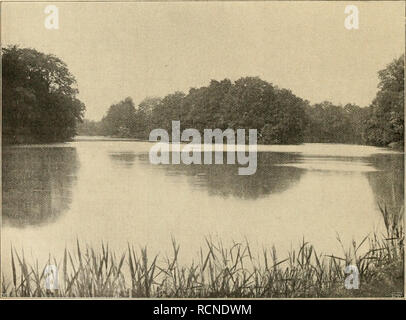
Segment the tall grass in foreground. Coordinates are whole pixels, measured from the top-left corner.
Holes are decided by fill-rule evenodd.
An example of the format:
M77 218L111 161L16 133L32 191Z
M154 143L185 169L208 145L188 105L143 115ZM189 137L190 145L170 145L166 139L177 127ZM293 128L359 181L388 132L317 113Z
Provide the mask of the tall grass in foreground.
M59 270L59 290L50 291L45 288L45 266L27 264L23 254L11 249L11 270L12 278L9 282L2 276L2 295L12 297L180 297L313 297L390 296L395 293L403 295L404 291L403 209L396 213L389 213L385 207L380 207L388 234L367 236L358 244L354 242L347 250L342 243L343 253L342 257L317 253L315 247L303 240L298 248L289 252L287 258L279 259L275 248L264 249L261 255L254 255L248 242L235 244L227 249L220 241L206 240L207 247L201 248L198 261L186 266L180 265L178 260L180 248L173 239L173 251L172 256L162 259L157 256L149 257L146 248L137 251L130 245L119 255L111 251L107 245L102 244L99 250L87 247L83 249L78 240L75 252L71 252L65 249L63 257L60 262L50 257L46 264L55 264ZM344 271L346 265L356 265L359 271L360 287L357 291L345 289L344 282L347 275Z

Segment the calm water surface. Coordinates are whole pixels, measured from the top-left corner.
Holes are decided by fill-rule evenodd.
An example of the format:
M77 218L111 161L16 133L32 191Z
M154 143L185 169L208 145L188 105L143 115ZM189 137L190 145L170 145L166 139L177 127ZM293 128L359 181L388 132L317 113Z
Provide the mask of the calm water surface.
M150 165L148 157L149 143L132 141L89 141L83 140L57 145L40 145L9 147L3 148L3 201L2 262L9 264L10 243L18 249L23 248L27 259L46 260L49 253L60 258L65 247L72 248L77 238L90 245L99 246L103 240L120 253L124 251L128 241L138 247L147 245L151 253L170 254L171 235L180 243L183 261L190 261L204 243L205 236L220 238L226 244L232 240L241 241L248 239L253 247L260 249L275 245L281 257L292 247L296 247L303 238L315 245L318 250L327 253L340 252L337 233L348 246L353 239L360 240L369 233L384 230L377 203L385 203L390 210L398 210L403 203L403 154L380 148L348 145L310 144L294 146L259 146L257 174L250 176L238 176L238 165Z

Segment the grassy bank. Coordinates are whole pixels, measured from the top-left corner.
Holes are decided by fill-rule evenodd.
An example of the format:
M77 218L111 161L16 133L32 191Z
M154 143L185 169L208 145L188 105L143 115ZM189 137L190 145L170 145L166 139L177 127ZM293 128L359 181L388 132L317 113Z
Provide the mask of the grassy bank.
M30 265L26 262L23 254L12 249L10 266L12 279L8 280L2 277L2 295L10 297L134 297L296 297L387 297L404 292L403 207L400 212L390 213L383 206L381 210L387 231L384 235L368 235L359 243L353 242L348 249L342 244L343 252L341 256L326 255L318 253L315 247L305 241L296 249L288 253L287 257L280 259L275 248L266 249L259 256L251 251L249 243L238 243L226 248L220 243L207 239L205 248L200 248L200 255L195 262L189 265L180 265L178 260L180 248L173 239L173 251L169 257L148 256L147 248L136 251L130 244L123 253L112 252L107 245L101 245L100 249L84 247L78 242L74 253L66 250L60 260L50 258L46 265L53 264L57 266L59 271L59 290L50 291L45 288L44 266ZM359 272L359 289L346 289L344 285L347 275L344 267L348 265L356 265Z

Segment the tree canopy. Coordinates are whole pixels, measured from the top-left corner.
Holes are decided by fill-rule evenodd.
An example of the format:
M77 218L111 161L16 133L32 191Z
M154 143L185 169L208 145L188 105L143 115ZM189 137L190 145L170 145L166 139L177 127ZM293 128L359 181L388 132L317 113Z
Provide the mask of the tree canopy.
M132 136L138 138L148 138L150 131L155 128L161 128L171 132L171 120L179 120L181 124L181 129L194 128L203 133L204 128L237 129L258 129L258 143L298 143L303 142L303 135L306 124L305 107L307 103L286 89L280 89L267 82L255 77L245 77L232 83L228 78L221 81L212 80L207 87L194 88L190 89L188 95L178 91L163 98L147 98L140 103L138 108L134 108L133 102L128 98L110 107L106 115L102 120L102 126L106 135L123 136Z
M402 56L394 60L384 69L378 72L380 81L378 87L379 90L369 109L369 114L368 118L365 122L365 143L375 145L384 146L392 142L400 142L403 146L404 136L404 54Z
M326 101L314 105L306 107L306 112L308 119L308 124L305 130L305 142L326 143L344 143L363 144L363 129L362 122L366 115L365 108L362 108L354 104L348 104L344 106L335 105L328 101Z
M33 49L11 46L2 49L2 88L3 96L2 100L3 112L3 142L10 143L52 142L69 140L76 135L76 123L82 120L85 106L77 97L78 91L75 78L69 71L66 64L60 59L53 55L41 53Z

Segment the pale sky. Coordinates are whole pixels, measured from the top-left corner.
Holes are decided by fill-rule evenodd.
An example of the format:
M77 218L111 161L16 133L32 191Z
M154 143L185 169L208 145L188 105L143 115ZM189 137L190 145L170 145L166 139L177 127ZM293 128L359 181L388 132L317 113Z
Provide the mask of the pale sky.
M187 93L190 87L207 86L211 79L221 80L227 77L233 81L244 76L257 76L280 87L291 89L293 93L313 103L328 100L338 104L355 103L361 106L369 105L377 92L377 72L404 52L405 38L404 2L268 2L184 2L160 3L156 2L118 3L55 3L59 9L59 30L47 30L44 26L46 3L2 3L2 45L18 44L22 47L31 47L45 53L52 53L64 60L77 80L80 93L79 98L87 105L86 118L98 120L104 115L110 105L128 96L132 97L137 104L147 96L163 96L178 90ZM349 4L356 4L359 10L359 30L347 30L344 26L344 7Z

